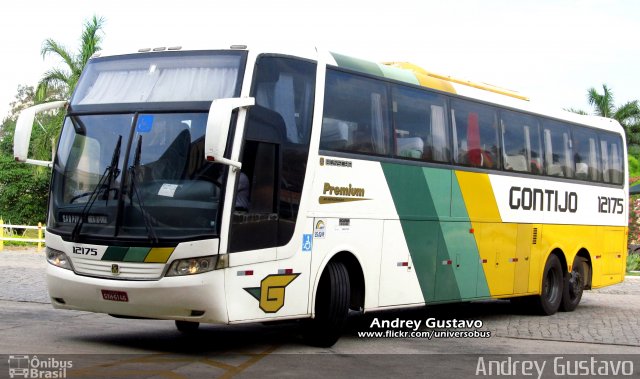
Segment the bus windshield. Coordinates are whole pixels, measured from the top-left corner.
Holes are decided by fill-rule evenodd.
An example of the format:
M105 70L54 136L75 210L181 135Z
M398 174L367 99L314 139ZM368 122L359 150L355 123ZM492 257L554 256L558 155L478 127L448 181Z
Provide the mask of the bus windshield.
M204 135L207 113L153 113L147 114L88 115L67 117L62 132L52 183L50 226L60 231L88 237L156 240L159 235L169 239L209 236L215 233L220 199L220 187L223 180L222 166L208 163L204 160Z
M204 159L204 141L209 105L213 99L237 96L241 78L243 55L211 52L197 52L178 56L173 53L93 59L83 74L73 98L63 126L53 171L48 227L74 241L97 242L114 239L129 243L168 243L213 237L217 234L221 188L225 178L223 166L209 163Z

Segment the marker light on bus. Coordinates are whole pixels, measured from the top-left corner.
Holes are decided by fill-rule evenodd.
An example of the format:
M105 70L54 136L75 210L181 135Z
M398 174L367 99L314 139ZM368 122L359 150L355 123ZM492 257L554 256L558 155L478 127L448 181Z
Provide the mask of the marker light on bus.
M64 252L47 247L46 250L47 261L51 264L55 266L70 270L73 270L71 263L67 256Z
M215 255L217 256L212 256L193 258L182 259L174 261L169 268L165 276L178 276L198 274L214 270L215 269L220 269L228 267L227 255Z

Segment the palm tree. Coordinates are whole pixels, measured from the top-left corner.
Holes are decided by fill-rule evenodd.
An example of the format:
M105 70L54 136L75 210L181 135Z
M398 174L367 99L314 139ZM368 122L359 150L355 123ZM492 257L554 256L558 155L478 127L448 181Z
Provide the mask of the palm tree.
M92 55L101 49L100 45L102 38L100 32L105 21L103 17L97 17L95 14L90 21L85 22L83 31L81 37L81 44L77 53L74 54L59 43L50 38L44 41L41 51L43 58L51 54L56 55L63 60L66 66L65 68L54 68L46 72L43 78L39 81L36 92L36 102L41 102L47 99L52 100L59 97L69 98L75 88L81 73L84 67Z
M630 101L618 107L615 106L613 93L606 84L602 84L603 94L598 93L593 87L588 90L588 103L594 107L596 115L615 119L624 127L629 145L636 145L640 144L640 108L637 100Z
M593 107L595 115L603 117L612 118L618 121L623 127L626 133L627 142L630 148L635 152L640 151L640 106L637 100L630 101L618 107L615 106L613 93L607 85L603 83L602 88L604 92L600 93L593 87L588 90L587 97L589 104ZM584 111L573 109L567 109L573 113L588 114Z

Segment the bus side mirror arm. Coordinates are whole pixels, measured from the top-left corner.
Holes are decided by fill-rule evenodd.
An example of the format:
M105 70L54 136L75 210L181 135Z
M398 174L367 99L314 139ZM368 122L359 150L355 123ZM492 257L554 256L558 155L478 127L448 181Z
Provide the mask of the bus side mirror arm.
M31 164L48 167L52 167L53 161L45 161L28 159L28 154L33 125L36 114L64 107L66 107L68 101L55 101L50 103L39 104L28 108L21 111L16 124L14 139L14 157L16 161Z
M240 98L229 98L213 100L211 105L206 127L205 144L205 159L210 162L219 163L230 166L237 170L241 169L241 162L231 160L224 157L224 153L229 134L230 123L232 112L237 108L246 108L255 105L255 98L249 97L244 97Z

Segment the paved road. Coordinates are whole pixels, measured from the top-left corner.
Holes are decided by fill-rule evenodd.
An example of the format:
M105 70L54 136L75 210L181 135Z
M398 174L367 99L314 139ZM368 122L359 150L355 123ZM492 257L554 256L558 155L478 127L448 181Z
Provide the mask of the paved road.
M43 271L46 266L43 253L27 250L0 252L0 355L0 378L7 373L5 357L17 354L75 360L74 377L221 377L240 376L297 377L358 376L381 377L430 373L447 377L475 376L479 355L495 354L502 358L527 354L536 359L551 359L549 355L587 354L635 361L635 374L640 373L640 356L627 354L640 354L640 277L628 279L625 283L601 290L586 292L580 307L574 312L545 317L527 315L506 301L488 301L457 305L427 307L415 310L369 314L364 317L350 319L348 330L338 343L330 349L311 348L301 343L295 325L203 326L196 336L181 336L170 321L124 320L92 313L55 310L49 305ZM483 339L447 338L427 338L375 339L358 337L358 332L371 331L372 320L425 320L431 317L444 320L456 318L481 320L483 324L479 331L490 332L492 337Z

